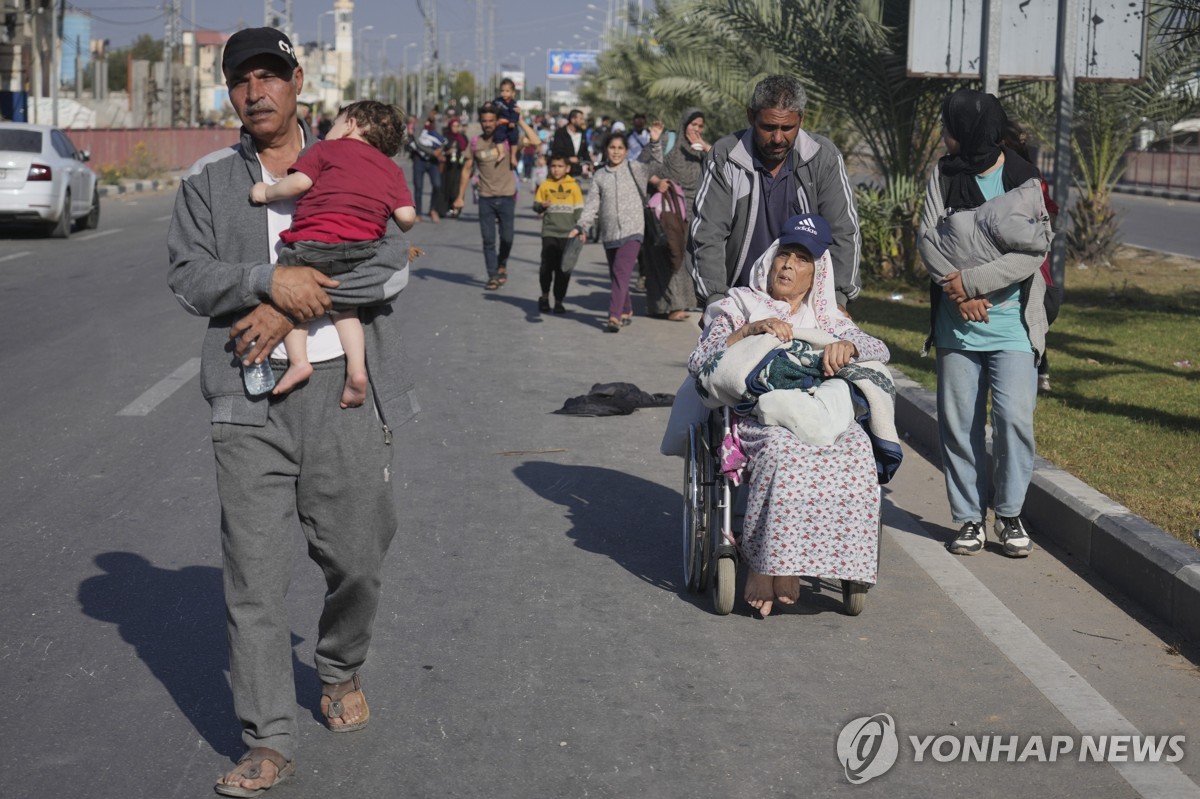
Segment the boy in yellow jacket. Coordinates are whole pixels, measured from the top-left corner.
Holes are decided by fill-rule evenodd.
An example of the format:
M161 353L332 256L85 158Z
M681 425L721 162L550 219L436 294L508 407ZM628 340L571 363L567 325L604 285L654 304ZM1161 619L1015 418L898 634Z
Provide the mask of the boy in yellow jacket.
M570 167L565 157L556 155L549 160L549 178L541 183L536 192L533 207L535 212L542 215L542 239L541 264L539 274L541 293L538 303L539 311L545 314L551 310L549 296L553 285L554 304L553 312L557 314L565 313L563 302L571 274L562 270L563 255L569 239L569 234L580 217L584 203L582 192L575 180L569 173Z

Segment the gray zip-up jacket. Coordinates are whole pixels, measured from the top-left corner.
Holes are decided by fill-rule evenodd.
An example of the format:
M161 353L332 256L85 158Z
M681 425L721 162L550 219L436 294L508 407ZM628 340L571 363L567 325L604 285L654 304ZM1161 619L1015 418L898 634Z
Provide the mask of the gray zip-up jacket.
M925 355L933 344L938 308L945 295L940 285L950 273L960 270L964 290L969 297L977 297L1020 283L1020 303L1023 321L1038 363L1045 351L1045 337L1048 327L1044 304L1046 285L1040 271L1046 253L1032 254L1020 251L1010 251L992 260L986 251L974 252L961 264L950 264L939 251L937 242L938 226L946 214L943 188L939 168L935 165L928 183L918 235L918 249L931 278L930 297L931 301L930 332L921 353Z
M689 264L699 297L709 304L723 298L742 270L753 265L746 260L754 222L760 209L761 187L753 165L753 130L747 129L719 139L705 158L700 188L694 200L688 247ZM862 290L859 268L861 237L854 195L841 154L827 138L800 130L789 156L798 184L797 199L802 213L820 213L830 225L834 241L829 251L832 258L837 302L844 306Z
M584 207L576 226L582 232L586 232L594 223L599 222L599 239L606 248L618 247L631 240L644 240L644 219L643 208L651 190L647 184L655 166L661 163L661 141L649 143L644 149L640 161L625 160L616 168L606 166L596 171L586 197Z
M269 300L274 265L269 262L267 207L254 205L249 198L252 185L262 179L262 171L250 134L243 129L240 144L210 154L195 164L179 187L168 236L169 284L178 301L189 313L210 318L202 346L201 389L212 410L212 421L261 426L266 424L269 404L266 397L251 397L244 390L239 363L229 331L235 322L259 304ZM418 410L410 371L406 368L398 321L391 304L408 281L408 245L392 221L374 259L339 277L340 286L326 290L338 310L358 308L364 329L369 379L386 434L413 417ZM310 130L302 124L306 145L316 141Z

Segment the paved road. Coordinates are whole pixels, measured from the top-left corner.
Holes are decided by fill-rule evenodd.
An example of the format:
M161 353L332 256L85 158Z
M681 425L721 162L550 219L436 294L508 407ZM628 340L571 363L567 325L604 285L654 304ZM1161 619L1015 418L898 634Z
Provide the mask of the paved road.
M940 474L912 451L887 497L881 578L860 618L842 616L833 587L814 583L796 608L761 622L740 607L723 619L679 587L680 462L657 453L665 409L597 420L550 413L594 382L628 380L650 391L674 391L696 328L642 318L617 336L600 333L608 283L593 245L572 287L566 316L542 318L535 311L536 221L521 215L510 283L500 293L483 293L477 227L468 221L419 226L413 238L429 250L400 301L425 411L398 432L395 485L403 526L387 562L377 638L365 675L374 720L363 733L332 737L316 722L317 679L311 663L322 581L296 544L292 596L298 701L315 716L304 728L296 778L271 797L653 797L968 796L1165 797L1200 795L1200 688L1193 653L1055 550L1040 548L1027 560L949 557L938 542L951 534ZM66 241L0 237L0 307L11 332L3 352L0 505L5 580L0 583L1 797L202 797L239 749L227 683L217 541L218 519L206 414L194 373L204 321L185 315L166 289L164 234L173 196L165 193L105 200L102 228ZM913 743L929 736L969 736L1067 736L1075 751L1056 762L916 762ZM839 731L853 718L889 713L900 732L898 762L886 775L851 786L834 747ZM1078 762L1081 734L1185 735L1185 759L1174 767Z
M1135 246L1200 258L1200 236L1196 235L1197 226L1200 222L1200 203L1124 194L1113 194L1113 204L1120 215L1120 227L1124 243Z

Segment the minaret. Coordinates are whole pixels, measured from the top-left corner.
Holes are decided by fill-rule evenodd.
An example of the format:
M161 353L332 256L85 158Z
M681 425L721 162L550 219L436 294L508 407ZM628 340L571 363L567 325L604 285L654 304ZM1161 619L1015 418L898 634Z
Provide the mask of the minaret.
M335 49L337 61L337 85L339 93L339 103L341 100L341 93L353 78L354 52L353 21L353 0L335 0L334 8L335 12Z

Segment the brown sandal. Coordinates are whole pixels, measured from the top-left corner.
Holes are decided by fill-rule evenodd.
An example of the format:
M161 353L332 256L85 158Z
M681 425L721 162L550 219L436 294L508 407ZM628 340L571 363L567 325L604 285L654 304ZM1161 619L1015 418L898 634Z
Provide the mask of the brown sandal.
M351 679L345 682L334 684L323 684L322 693L323 698L328 698L330 702L323 710L329 730L336 733L342 733L354 731L364 728L368 724L370 713L362 689L359 675L355 674ZM341 700L346 696L357 691L363 698L364 715L361 721L351 724L331 725L328 720L342 717L345 713L345 708Z
M247 751L238 762L231 775L236 775L235 779L239 782L243 779L255 780L262 776L262 763L268 760L277 767L276 779L269 785L258 789L247 789L235 784L225 784L225 776L213 786L216 793L226 796L237 797L255 797L284 781L295 769L294 761L288 761L278 751L265 747L254 747Z

